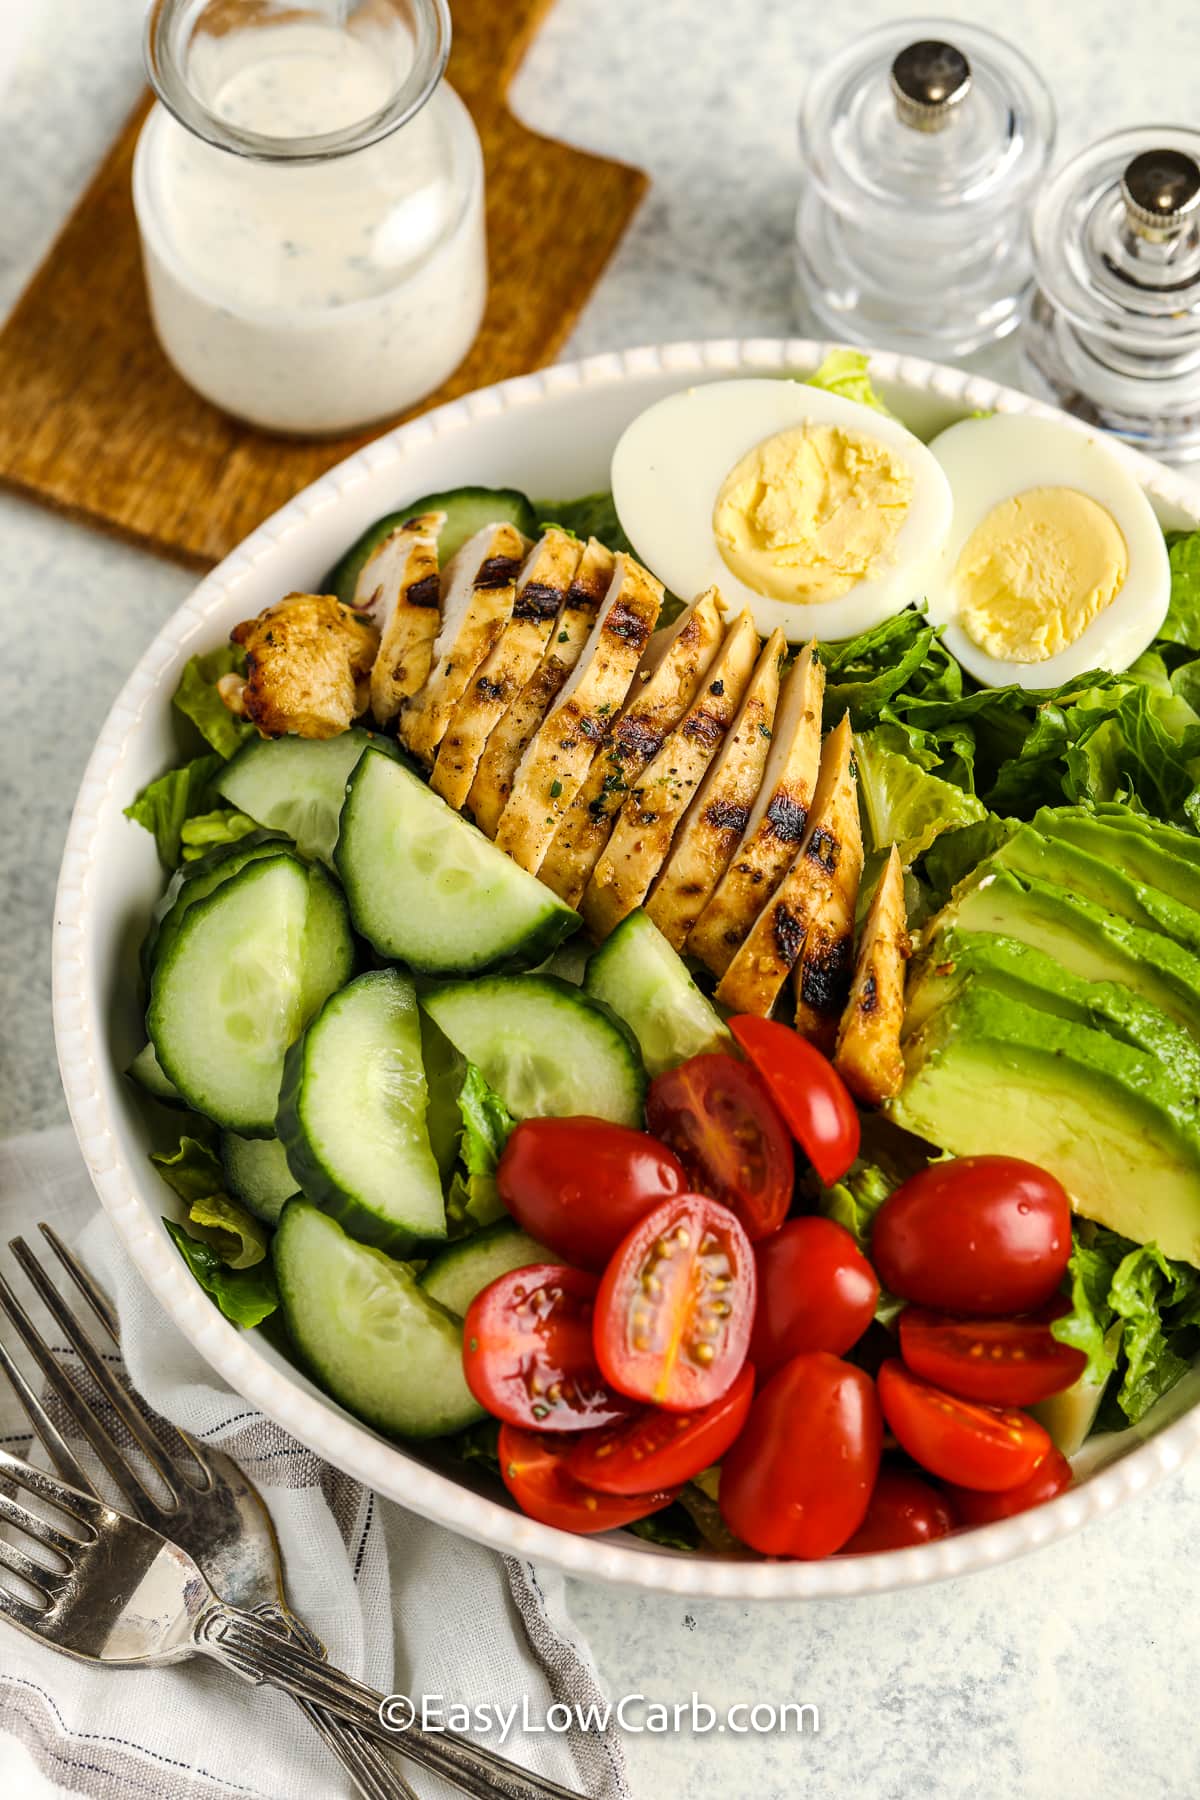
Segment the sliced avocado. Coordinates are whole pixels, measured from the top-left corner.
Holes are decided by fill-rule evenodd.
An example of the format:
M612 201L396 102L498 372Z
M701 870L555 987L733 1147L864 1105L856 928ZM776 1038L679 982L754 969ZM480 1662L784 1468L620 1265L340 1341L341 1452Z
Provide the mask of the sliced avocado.
M1086 898L1138 926L1162 932L1191 949L1200 951L1200 912L1126 873L1119 864L1060 840L1050 841L1032 826L1023 824L987 861L987 867L1007 867L1020 874L1047 881Z
M1041 950L1085 981L1119 983L1179 1023L1200 1043L1200 959L1160 933L1143 929L1072 892L1037 879L985 864L970 882L961 886L930 927L929 938L946 929L1001 933Z
M1035 816L1034 825L1050 842L1061 840L1116 866L1138 883L1155 888L1191 910L1200 902L1200 868L1170 851L1149 834L1124 830L1079 808L1043 809Z
M1184 1104L1157 1060L1098 1031L1049 1015L970 979L906 1046L906 1078L900 1093L885 1109L895 1124L956 1155L994 1153L998 1145L1052 1172L1066 1186L1075 1210L1140 1243L1156 1242L1166 1255L1200 1266L1200 1138L1194 1110Z
M905 1007L905 1037L920 1031L931 1014L953 997L966 980L972 979L1035 1009L1105 1032L1120 1041L1157 1058L1182 1095L1200 1108L1200 1046L1179 1024L1120 982L1083 979L1043 950L1003 934L950 931L939 932L910 976Z
M1102 822L1126 833L1150 838L1168 853L1200 868L1200 838L1192 833L1132 810L1121 802L1101 802L1095 808L1096 817Z

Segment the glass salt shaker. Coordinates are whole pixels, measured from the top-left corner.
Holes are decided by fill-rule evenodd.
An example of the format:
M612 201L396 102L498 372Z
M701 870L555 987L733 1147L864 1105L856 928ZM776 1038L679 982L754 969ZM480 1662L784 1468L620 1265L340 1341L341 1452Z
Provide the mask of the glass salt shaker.
M1055 115L1051 95L1038 73L1015 48L988 30L943 19L895 21L856 40L817 71L802 108L800 132L806 172L796 225L796 264L801 304L821 335L943 359L980 359L1019 327L1031 278L1027 204L1043 173L1054 141Z
M1122 131L1099 141L1066 164L1047 186L1036 205L1033 220L1036 286L1023 348L1029 370L1042 390L1062 407L1158 457L1182 464L1200 459L1200 131L1180 128L1148 127Z
M461 361L478 331L486 295L483 167L479 139L466 108L442 78L451 44L447 0L154 0L146 26L146 60L158 99L139 137L134 166L134 197L154 326L169 360L191 385L214 404L260 427L289 433L324 434L346 431L385 418L433 391Z

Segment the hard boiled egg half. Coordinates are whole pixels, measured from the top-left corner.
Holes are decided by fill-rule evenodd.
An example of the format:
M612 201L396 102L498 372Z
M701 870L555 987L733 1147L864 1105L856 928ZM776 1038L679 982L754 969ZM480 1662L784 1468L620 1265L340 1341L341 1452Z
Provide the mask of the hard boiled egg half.
M639 557L672 592L687 598L714 584L734 611L748 605L763 636L780 627L791 642L846 639L872 627L922 597L950 525L951 497L945 474L925 446L897 421L871 408L803 383L775 378L721 381L674 394L647 409L626 429L613 455L611 479L619 520Z
M964 420L938 435L929 446L948 478L953 497L953 520L928 597L930 619L945 626L944 643L966 670L983 685L1051 689L1090 669L1125 670L1157 636L1169 606L1170 572L1165 538L1149 501L1137 481L1098 437L1057 421L1012 414Z

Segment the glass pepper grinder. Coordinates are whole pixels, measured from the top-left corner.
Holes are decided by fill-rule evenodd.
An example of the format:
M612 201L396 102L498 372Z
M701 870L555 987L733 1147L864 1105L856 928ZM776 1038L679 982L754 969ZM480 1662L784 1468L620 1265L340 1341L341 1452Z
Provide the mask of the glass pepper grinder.
M1041 193L1033 217L1036 284L1022 350L1033 381L1058 405L1167 461L1183 463L1200 460L1200 132L1181 128L1148 127L1122 131L1099 141L1067 163Z
M799 119L806 176L795 227L798 286L807 325L839 340L879 345L940 359L978 359L1019 328L1032 275L1026 206L1043 173L1054 141L1055 117L1051 95L1036 71L1014 47L987 30L941 19L895 21L854 41L816 72Z

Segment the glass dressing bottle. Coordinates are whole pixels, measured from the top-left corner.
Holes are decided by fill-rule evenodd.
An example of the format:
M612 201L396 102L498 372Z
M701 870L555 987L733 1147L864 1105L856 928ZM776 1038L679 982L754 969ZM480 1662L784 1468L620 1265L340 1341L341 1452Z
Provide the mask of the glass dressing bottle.
M271 0L154 0L146 25L146 62L158 97L139 138L134 167L134 196L154 325L167 356L188 382L216 405L260 427L294 433L339 433L381 419L426 396L459 364L479 329L486 293L482 155L471 116L443 79L451 26L445 0L316 0L298 6Z
M972 357L1007 338L1020 325L1032 271L1026 208L1052 150L1055 127L1053 101L1039 75L1016 49L989 31L955 22L925 19L891 23L856 40L817 71L799 120L806 179L796 219L796 267L802 304L823 335L944 359Z
M1099 141L1066 164L1046 187L1034 209L1033 228L1037 285L1023 348L1028 368L1040 388L1062 407L1167 461L1188 462L1200 458L1200 131L1147 126L1120 132Z

